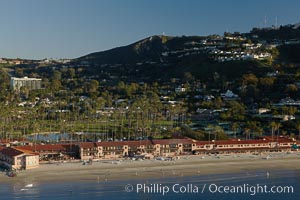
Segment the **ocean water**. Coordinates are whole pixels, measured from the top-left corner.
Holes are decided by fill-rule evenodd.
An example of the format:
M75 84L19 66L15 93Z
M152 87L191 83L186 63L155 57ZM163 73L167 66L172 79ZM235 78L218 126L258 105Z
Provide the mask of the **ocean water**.
M35 182L31 184L26 184L18 182L14 183L6 184L0 182L0 199L44 199L46 200L51 199L60 200L71 199L75 200L84 199L90 200L103 199L117 200L128 199L132 200L137 199L147 200L156 199L166 200L177 199L202 199L211 200L215 199L222 200L224 199L239 200L255 199L260 200L279 200L286 199L284 200L300 199L300 171L279 171L246 171L241 173L233 174L203 175L199 175L186 177L164 177L147 179L114 181L108 180L81 181L73 182Z

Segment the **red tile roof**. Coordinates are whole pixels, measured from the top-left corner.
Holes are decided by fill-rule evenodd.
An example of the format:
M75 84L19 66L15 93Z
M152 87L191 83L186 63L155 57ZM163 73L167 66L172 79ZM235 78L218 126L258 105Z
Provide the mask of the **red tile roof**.
M260 150L270 150L285 149L289 149L292 147L278 147L274 148L262 147L254 147L250 148L252 147L244 148L244 147L242 148L229 148L221 149L223 148L211 149L195 149L195 151L200 152L212 152L229 151L243 151Z
M160 140L154 140L154 143L157 144L191 144L195 142L191 139L167 139L163 140L164 139Z
M18 150L19 149L29 150L34 152L37 151L37 152L42 151L63 151L61 152L69 150L71 148L71 144L47 144L45 145L40 145L24 146L18 146ZM72 144L72 147L75 147L75 144Z
M84 142L77 144L72 143L72 149L75 150L78 145L81 148L92 148L100 146L107 147L112 147L128 145L128 146L137 147L143 145L145 146L150 145L154 145L159 144L159 145L182 144L188 144L205 145L209 144L222 145L247 144L267 144L272 141L266 139L252 140L218 140L214 142L204 141L200 141L189 139L163 139L159 140L152 140L130 141L115 141L93 142ZM71 144L47 144L45 145L22 146L17 147L18 150L28 150L34 152L48 151L53 152L65 152L71 150ZM278 140L278 142L283 143L292 143L296 142L291 139L280 137ZM275 139L274 142L277 142Z
M96 142L98 143L92 142L84 142L79 144L80 147L83 148L93 148L99 146L109 147L118 146L122 146L126 145L131 146L138 146L145 145L143 146L149 145L153 145L158 144L162 145L175 144L192 144L193 142L193 140L189 139L164 139L160 140L149 140L131 141L112 141Z
M220 140L222 141L216 141L215 144L220 145L238 144L268 144L269 142L270 141L260 140L242 140L238 141L222 140L224 141Z
M264 140L261 139L257 140L224 140L210 141L212 142L206 141L198 141L194 143L197 145L206 145L210 144L223 145L227 145L244 144L267 144L273 141L268 140ZM277 140L274 139L273 142L286 143L294 143L294 141L290 139L285 138L281 138Z
M24 153L34 155L39 155L39 154L30 150L20 148L16 147L12 147L15 149Z
M151 141L147 140L142 140L140 141L119 141L103 142L99 142L98 141L97 146L102 146L106 147L113 146L125 146L123 145L131 146L135 146L148 145L152 145Z
M221 145L225 145L242 144L255 144L268 143L268 141L260 140L234 140L236 141L230 140L221 140L217 141L199 141L194 143L197 145L207 145L212 144Z
M11 157L13 157L24 154L25 153L21 151L10 147L5 147L7 148L3 148L0 152L1 154Z
M279 140L280 141L293 141L293 139L288 137L289 136L277 136L279 137L275 136L271 137L273 136L264 136L260 138L266 140L271 141L275 141Z
M97 143L93 142L81 142L79 145L80 148L92 148L97 147Z

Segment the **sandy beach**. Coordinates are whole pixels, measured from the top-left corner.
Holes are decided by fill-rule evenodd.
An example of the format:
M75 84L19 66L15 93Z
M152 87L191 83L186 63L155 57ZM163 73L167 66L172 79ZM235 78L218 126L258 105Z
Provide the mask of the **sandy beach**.
M19 173L17 177L11 178L2 173L0 175L0 182L21 182L25 183L44 182L82 181L100 181L119 180L146 179L160 177L174 177L199 175L249 172L257 170L263 170L267 171L278 170L300 170L300 153L294 152L293 154L281 153L276 153L261 155L254 155L244 154L238 155L184 156L180 157L180 159L172 161L150 160L141 160L137 161L129 160L105 161L95 161L90 165L85 165L81 162L71 163L63 163L41 164L39 168L23 171Z

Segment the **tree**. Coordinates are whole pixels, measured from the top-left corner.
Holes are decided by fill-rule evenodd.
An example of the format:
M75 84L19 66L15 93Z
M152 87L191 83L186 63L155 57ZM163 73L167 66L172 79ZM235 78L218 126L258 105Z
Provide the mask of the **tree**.
M297 112L297 108L292 106L292 107L283 106L281 109L282 113L282 114L287 115L293 115Z
M269 89L273 86L275 79L274 77L264 77L259 79L259 83L263 89Z
M28 88L29 87L23 86L20 88L20 94L23 95L27 100L29 96L29 92L30 92Z
M185 71L184 76L183 78L185 82L189 82L194 80L194 77L191 72L186 72Z
M300 124L299 121L296 125L296 129L298 130L298 139L300 139Z
M237 131L239 128L240 127L238 123L234 122L233 124L232 122L232 130L233 130L235 134L235 138L237 138Z
M220 74L218 72L214 72L213 77L214 82L218 82L218 81L220 78Z
M52 80L61 80L62 76L60 71L57 70L53 70L52 76Z
M111 107L113 102L112 103L113 100L112 95L107 91L104 92L103 91L101 95L105 101L105 106L110 107Z
M215 141L218 140L227 140L228 138L228 136L224 133L224 129L221 126L209 124L207 128L209 129L209 133L208 140L211 140L212 139L210 135L212 134L214 135L214 139Z
M181 129L182 135L186 137L192 138L198 140L204 140L205 138L205 133L201 131L194 131L190 129L190 128L186 126L182 126Z
M254 74L250 73L251 74L244 74L242 77L242 81L243 85L254 85L256 86L258 82L258 78Z
M272 121L270 124L272 137L272 142L274 139L274 133L276 129L277 125L276 122Z
M50 86L53 91L56 91L60 89L61 87L61 81L57 79L55 79L51 81L51 85Z
M245 119L245 106L242 104L236 101L231 101L227 104L229 104L229 108L228 111L225 112L220 114L220 118L224 120L226 120L241 121Z
M294 84L288 84L286 87L285 92L289 94L290 96L294 96L295 94L298 90L297 86Z
M250 129L246 127L245 129L244 127L244 133L243 133L245 136L246 141L248 139L250 139Z
M90 97L95 99L99 94L99 90L98 92L99 86L99 82L96 80L91 80L88 85L88 92Z
M16 68L15 71L16 76L19 77L23 77L24 76L24 72L23 68Z
M250 85L248 85L247 88L246 93L246 97L249 97L247 98L252 97L254 99L256 99L260 97L259 94L259 89L255 86L257 85L252 84Z
M260 123L256 121L250 121L246 123L246 128L249 129L249 140L251 136L251 132L252 134L252 136L260 136L263 132L262 128L260 127Z
M278 122L276 123L275 124L275 132L277 129L277 141L280 133L279 132L280 126L281 128L281 124L282 123Z
M69 79L73 79L75 76L75 69L73 68L69 68L68 71L68 76L71 78Z
M219 109L222 108L223 104L222 98L221 97L217 97L216 99L215 97L214 104L215 108Z

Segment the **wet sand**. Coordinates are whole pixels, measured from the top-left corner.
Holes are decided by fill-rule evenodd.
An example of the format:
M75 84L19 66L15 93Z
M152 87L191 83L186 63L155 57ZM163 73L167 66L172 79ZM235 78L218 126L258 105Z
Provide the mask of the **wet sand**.
M280 153L276 153L261 155L248 155L244 154L238 155L204 156L183 156L179 159L174 161L148 160L134 161L130 160L110 161L94 161L91 165L85 164L84 166L82 162L72 163L64 163L42 164L38 168L20 172L16 177L12 178L7 176L3 173L0 173L0 183L7 182L7 183L22 182L26 183L41 182L88 181L98 181L120 180L143 179L166 177L192 176L199 175L216 174L249 172L257 170L263 170L267 171L278 170L300 170L300 153L296 152L292 154Z

